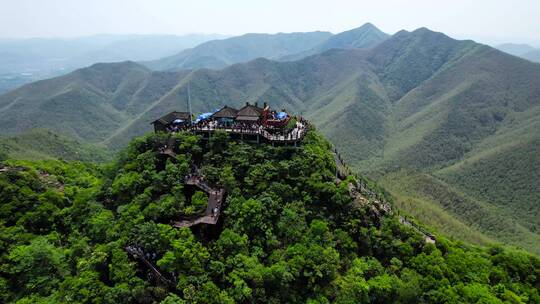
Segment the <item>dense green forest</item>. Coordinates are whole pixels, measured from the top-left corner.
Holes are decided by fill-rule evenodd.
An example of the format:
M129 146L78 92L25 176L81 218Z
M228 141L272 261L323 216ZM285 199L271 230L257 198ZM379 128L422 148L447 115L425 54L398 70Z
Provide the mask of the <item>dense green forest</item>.
M26 135L36 128L45 128L72 141L117 150L124 148L132 138L150 131L152 121L170 111L187 109L188 83L193 112L206 112L227 105L238 108L249 102L268 102L272 107L300 114L310 120L340 151L352 168L384 184L394 195L399 206L412 205L406 210L421 220L450 235L480 244L492 240L522 247L534 253L540 253L540 192L535 190L540 188L540 65L510 55L473 41L457 40L422 27L411 32L400 31L388 38L371 24L335 35L314 32L303 35L249 35L216 41L185 52L193 68L207 60L220 66L261 56L267 57L228 66L220 70L201 69L175 72L154 71L134 62L96 64L63 76L30 84L0 96L0 152L5 145L11 158L48 158L57 154L67 160L88 160L97 154L71 157L66 152L77 152L77 146L57 140L58 147L50 146L43 140L36 144ZM284 47L294 53L303 49L312 55L296 61L275 61L267 59L285 55ZM469 212L471 206L478 207L481 212ZM436 191L431 191L425 182L436 186Z
M53 160L35 161L5 160L0 175L0 302L24 303L330 303L540 303L540 259L521 250L494 245L479 247L448 239L442 235L437 235L435 244L426 243L423 236L411 227L401 224L395 212L382 212L378 207L385 194L366 195L380 191L354 176L336 181L334 160L329 143L314 130L308 132L300 147L275 147L231 141L225 134L218 133L207 142L192 134L182 133L175 135L176 158L162 159L156 152L156 147L167 139L164 134L150 134L134 139L111 164L101 165ZM220 224L177 229L169 223L183 214L197 213L206 198L203 193L190 191L183 181L193 164L197 164L210 184L228 189ZM125 249L129 245L140 246L148 255L148 260L167 277L169 284L149 275L148 267L129 256ZM360 197L351 195L350 186L363 185Z

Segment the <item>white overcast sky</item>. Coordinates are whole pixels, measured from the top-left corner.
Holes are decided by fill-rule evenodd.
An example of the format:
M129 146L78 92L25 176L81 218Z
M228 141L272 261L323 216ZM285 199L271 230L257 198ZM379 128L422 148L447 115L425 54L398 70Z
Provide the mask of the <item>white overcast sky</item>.
M443 32L455 38L466 38L488 43L513 42L526 42L540 47L540 0L453 0L439 1L417 0L382 0L360 1L331 0L327 1L309 0L281 0L267 1L245 0L45 0L0 0L0 38L69 37L90 35L99 33L160 34L213 33L235 35L250 32L263 32L267 33L324 30L334 33L360 26L366 22L371 22L384 31L391 34L401 29L412 30L420 26Z

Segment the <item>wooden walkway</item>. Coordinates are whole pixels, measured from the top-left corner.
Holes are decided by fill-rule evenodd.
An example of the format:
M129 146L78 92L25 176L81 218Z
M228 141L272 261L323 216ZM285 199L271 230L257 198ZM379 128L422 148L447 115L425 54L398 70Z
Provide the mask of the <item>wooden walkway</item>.
M434 244L436 243L436 239L434 235L427 231L423 228L419 226L415 223L408 220L406 217L400 216L399 221L402 224L408 226L412 228L419 233L423 235L424 238L426 243L430 243Z
M189 185L193 185L205 191L208 195L208 202L207 207L204 213L197 217L187 217L178 221L172 223L173 227L181 228L194 226L200 224L208 224L213 225L217 224L220 215L223 202L225 195L225 189L214 189L209 186L200 175L193 175L186 176L185 183Z
M176 158L176 154L173 150L172 148L166 148L162 150L159 152L163 155L165 155L172 158Z
M335 147L333 151L334 160L336 168L336 178L339 180L343 180L349 175L351 175L351 172L347 166L344 162L341 156Z
M170 134L166 142L158 147L158 152L161 154L171 158L175 159L177 155L176 154L173 149L175 144L175 140Z
M143 249L137 246L131 245L129 245L125 247L126 252L131 255L134 259L137 259L141 261L151 272L157 279L158 280L171 287L175 287L177 285L171 280L170 280L160 273L160 271L147 259L143 250Z

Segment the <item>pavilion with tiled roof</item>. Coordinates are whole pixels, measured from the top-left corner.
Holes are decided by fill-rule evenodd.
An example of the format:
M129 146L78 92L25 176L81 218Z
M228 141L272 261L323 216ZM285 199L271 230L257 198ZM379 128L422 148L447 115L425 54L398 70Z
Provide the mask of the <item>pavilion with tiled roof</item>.
M179 119L183 121L184 122L189 122L190 120L190 113L186 112L183 112L173 111L152 122L153 123L155 132L162 131L166 132L168 128L175 120Z
M246 102L246 105L238 111L237 115L235 119L235 120L239 122L250 123L254 123L259 121L261 117L263 110L263 109L258 107L256 102L253 106L248 102Z
M219 110L212 115L212 118L217 119L234 119L237 117L238 111L238 110L228 106L225 106Z

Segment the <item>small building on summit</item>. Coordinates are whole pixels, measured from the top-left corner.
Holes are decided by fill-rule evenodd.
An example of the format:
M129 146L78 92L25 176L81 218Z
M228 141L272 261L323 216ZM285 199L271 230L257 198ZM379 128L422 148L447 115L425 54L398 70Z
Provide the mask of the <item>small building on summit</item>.
M259 121L261 117L263 110L263 109L258 107L256 102L253 106L248 102L246 102L246 105L238 111L236 118L236 121L246 123L255 123Z
M236 118L238 111L239 110L226 106L225 106L219 110L212 115L211 118L216 120L220 125L225 126L229 126L233 124Z
M212 118L217 119L226 118L231 119L235 119L238 113L238 110L230 107L229 106L225 106L223 107L212 115Z
M190 113L186 112L173 111L154 121L152 123L154 126L154 131L157 132L161 131L164 132L171 131L176 127L185 125L189 123L191 119L190 118Z

